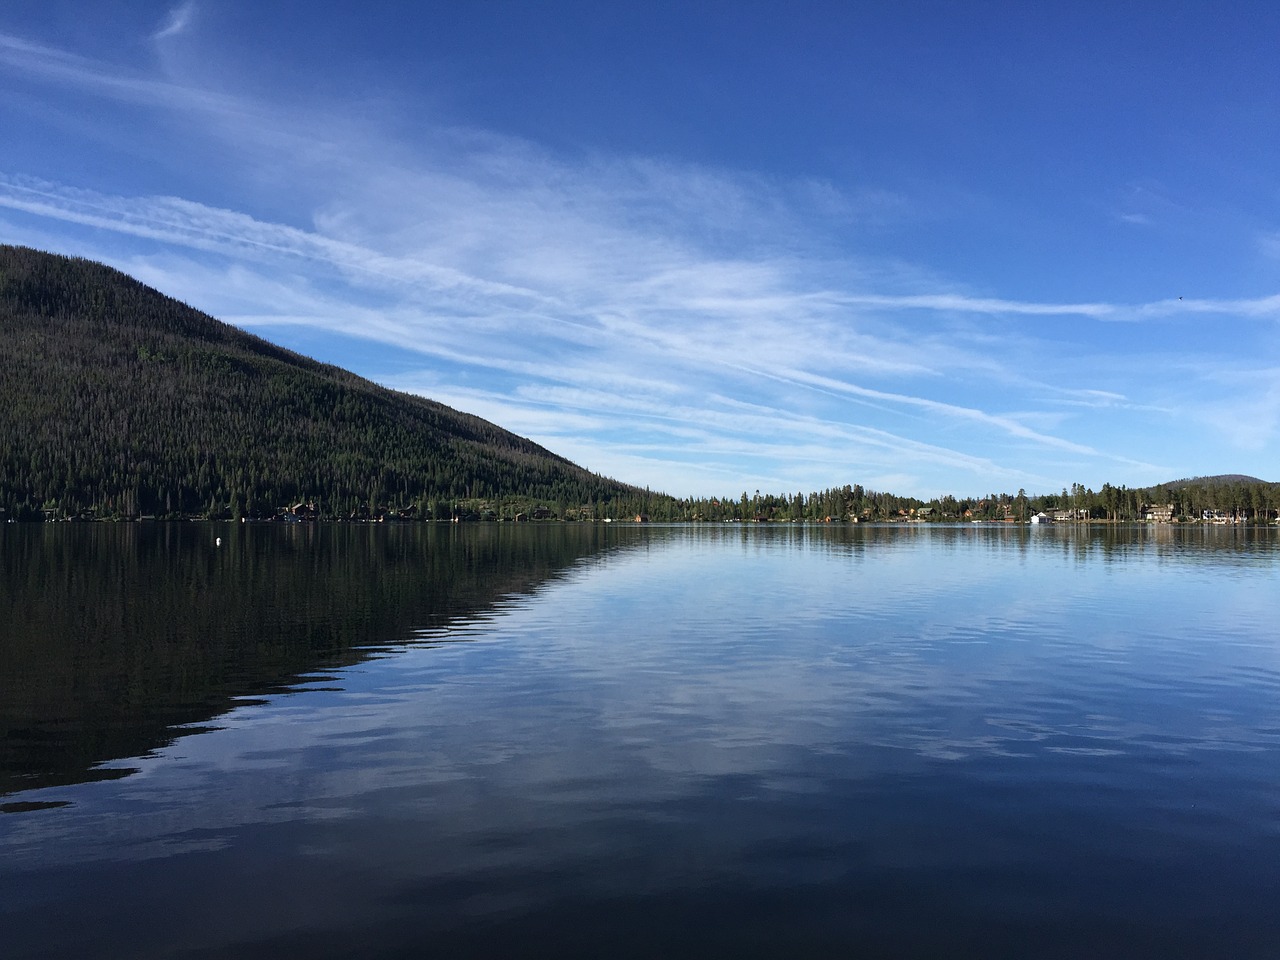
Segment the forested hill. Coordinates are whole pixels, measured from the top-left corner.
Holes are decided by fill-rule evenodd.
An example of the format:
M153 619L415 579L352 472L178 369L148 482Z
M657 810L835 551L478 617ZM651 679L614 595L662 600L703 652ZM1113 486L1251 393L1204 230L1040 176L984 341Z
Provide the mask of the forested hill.
M9 519L49 516L272 516L283 506L312 502L322 516L343 517L389 511L446 517L464 501L518 509L521 504L564 510L632 498L644 492L599 476L493 424L420 397L388 390L334 366L318 363L221 322L101 264L10 246L0 246L0 505Z
M1178 490L1196 486L1205 487L1220 487L1234 485L1256 485L1267 483L1256 477L1240 474L1221 474L1219 475L1194 477L1168 482L1162 485L1170 490Z

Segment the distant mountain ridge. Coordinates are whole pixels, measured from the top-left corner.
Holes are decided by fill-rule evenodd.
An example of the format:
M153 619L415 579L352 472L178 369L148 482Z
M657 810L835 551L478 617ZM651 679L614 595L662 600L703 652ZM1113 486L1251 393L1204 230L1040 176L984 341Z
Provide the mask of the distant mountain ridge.
M1192 486L1203 486L1207 487L1237 484L1266 484L1270 482L1249 475L1233 474L1219 474L1221 475L1202 476L1172 481L1159 485L1169 489L1180 489Z
M208 316L103 264L12 246L0 246L0 431L0 506L10 518L47 514L109 516L270 516L286 505L311 503L322 516L364 516L384 510L415 515L447 515L458 501L526 502L565 510L642 495L638 488L595 474L492 423L427 399L386 389L343 369L304 357Z

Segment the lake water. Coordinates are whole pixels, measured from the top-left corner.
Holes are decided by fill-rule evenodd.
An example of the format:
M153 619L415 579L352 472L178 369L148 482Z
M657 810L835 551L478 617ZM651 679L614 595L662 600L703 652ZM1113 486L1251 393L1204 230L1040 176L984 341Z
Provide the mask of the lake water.
M1280 550L1275 530L1114 528L487 525L370 527L167 524L8 526L0 538L0 952L6 957L625 957L1274 958L1280 955Z

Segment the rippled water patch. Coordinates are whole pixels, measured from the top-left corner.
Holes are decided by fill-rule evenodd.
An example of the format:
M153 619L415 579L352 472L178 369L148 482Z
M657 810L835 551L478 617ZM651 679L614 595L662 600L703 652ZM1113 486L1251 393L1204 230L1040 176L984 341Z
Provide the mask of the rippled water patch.
M237 531L233 554L212 560L198 535L157 550L157 568L207 571L189 610L201 616L220 592L231 624L199 630L154 617L98 641L122 653L119 675L133 685L171 675L123 665L176 642L253 652L209 697L139 698L139 753L90 762L76 780L69 758L45 758L61 779L9 792L0 826L0 931L13 956L267 956L298 948L320 957L450 955L662 956L1271 957L1280 938L1280 648L1271 613L1279 579L1275 537L1112 530L768 528L565 530L321 532L310 546L275 531ZM119 578L120 550L144 557L150 546L99 543L103 565L63 578L77 552L23 558L49 567L30 589L74 589L128 612L126 591L143 590L156 570L140 562L137 582ZM62 620L38 617L58 676L76 676L75 639L50 633ZM71 714L57 715L44 742L31 697L24 743L64 744ZM17 670L47 685L37 657L17 661ZM162 600L179 616L183 591ZM11 579L10 600L31 605Z

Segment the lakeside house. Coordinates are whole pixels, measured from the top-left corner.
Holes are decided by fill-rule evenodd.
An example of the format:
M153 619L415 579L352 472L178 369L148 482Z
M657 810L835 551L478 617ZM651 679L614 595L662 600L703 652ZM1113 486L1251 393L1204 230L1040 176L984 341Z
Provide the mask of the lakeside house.
M1168 523L1173 522L1174 510L1174 504L1159 505L1147 504L1143 505L1141 513L1141 519L1145 522Z
M1049 511L1050 518L1056 522L1070 522L1087 521L1089 517L1088 509L1082 508L1075 509L1056 509Z

